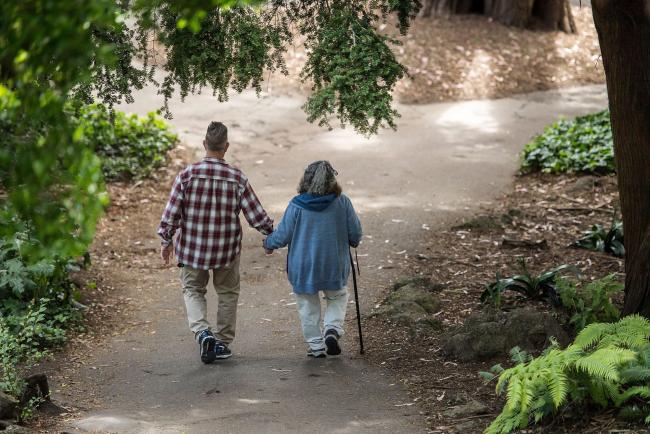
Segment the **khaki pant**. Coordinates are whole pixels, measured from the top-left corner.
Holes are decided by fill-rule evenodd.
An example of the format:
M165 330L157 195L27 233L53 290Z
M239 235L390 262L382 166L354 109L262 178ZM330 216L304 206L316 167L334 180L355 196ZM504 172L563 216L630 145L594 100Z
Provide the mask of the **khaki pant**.
M240 287L240 279L239 268L240 260L238 256L228 267L213 269L212 274L213 284L218 296L218 306L216 328L215 334L217 339L227 344L231 343L235 337L236 317ZM202 270L184 266L181 270L181 280L189 327L196 337L203 330L211 330L211 326L207 318L207 306L206 297L207 287L210 277L210 270Z

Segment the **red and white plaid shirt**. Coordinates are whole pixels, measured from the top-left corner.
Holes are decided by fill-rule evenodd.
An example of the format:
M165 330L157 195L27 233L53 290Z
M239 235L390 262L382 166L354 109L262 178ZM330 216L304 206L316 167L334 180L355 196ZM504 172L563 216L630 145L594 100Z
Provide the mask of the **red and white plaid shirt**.
M197 269L212 269L226 266L236 259L241 250L242 230L238 214L241 210L249 224L263 234L268 235L273 231L273 221L268 216L244 174L239 170L219 159L206 157L200 162L189 166L177 176L173 185L169 201L165 209L157 232L161 236L163 245L169 245L177 229L179 233L176 240L175 251L178 263Z

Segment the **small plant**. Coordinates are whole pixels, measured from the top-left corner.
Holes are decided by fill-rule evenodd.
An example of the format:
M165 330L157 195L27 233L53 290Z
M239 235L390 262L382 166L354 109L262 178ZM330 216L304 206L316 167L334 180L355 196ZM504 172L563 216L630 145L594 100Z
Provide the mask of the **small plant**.
M527 171L540 171L546 173L590 173L603 174L615 172L612 134L609 111L605 110L594 114L578 117L573 120L561 120L547 127L544 132L525 146L522 157L522 170Z
M514 346L510 351L511 361L516 365L524 364L532 360L534 358L529 353L517 346ZM498 378L505 370L501 364L496 364L491 367L489 371L480 371L479 375L488 383Z
M529 273L525 260L521 258L520 262L521 274L507 278L503 278L497 272L496 280L490 284L486 284L486 288L481 295L481 302L489 302L499 308L501 304L502 293L508 290L517 292L527 298L537 300L547 300L555 306L561 305L561 301L556 289L555 284L556 279L560 274L571 271L579 275L579 271L576 267L569 265L563 265L547 271L535 276Z
M617 321L620 317L620 312L612 303L611 295L623 292L624 286L617 281L615 275L610 275L600 279L596 280L587 284L587 285L579 291L575 283L565 279L558 279L556 282L556 287L559 293L562 304L568 311L572 315L570 321L576 331L580 331L590 324L598 322L612 322Z
M496 388L497 395L507 392L507 401L501 413L486 430L486 434L505 434L538 422L547 416L552 415L569 402L576 404L596 404L604 408L615 407L628 417L634 416L650 424L650 322L641 316L631 315L615 323L595 323L586 327L566 349L552 347L542 355L529 361L501 372Z
M583 237L576 241L573 246L580 248L596 251L606 252L618 257L624 257L625 253L624 242L624 234L622 221L614 221L608 231L601 225L597 224L592 226L591 230L585 232Z

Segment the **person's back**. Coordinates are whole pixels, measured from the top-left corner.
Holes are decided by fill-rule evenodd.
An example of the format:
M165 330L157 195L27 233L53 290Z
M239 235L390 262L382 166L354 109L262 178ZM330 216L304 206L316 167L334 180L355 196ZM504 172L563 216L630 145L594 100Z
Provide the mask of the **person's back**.
M211 122L204 143L207 155L201 162L188 166L176 178L157 232L162 239L161 256L165 263L169 262L174 245L173 238L178 230L175 251L178 265L181 269L181 279L189 326L199 344L201 359L204 363L230 357L232 353L228 347L235 337L236 315L240 286L239 263L242 235L239 214L241 210L250 225L265 235L273 231L273 222L267 215L243 173L225 162L224 157L229 147L226 127L220 122ZM210 278L210 270L215 290L219 297L216 338L207 319L206 288Z
M239 255L241 247L242 231L239 217L242 199L249 203L256 202L246 176L240 170L229 165L222 159L206 157L202 161L189 166L178 175L182 197L181 219L178 224L179 232L175 252L179 263L195 268L210 269L229 265ZM265 216L261 208L252 213L246 212L245 216L254 228L269 224L263 220Z
M349 198L341 194L341 189L335 178L336 172L327 161L316 161L307 168L298 188L299 195L292 199L276 231L265 240L264 246L268 251L288 245L287 271L289 280L296 296L304 337L309 346L308 355L312 357L324 357L326 353L330 355L338 355L341 351L338 340L343 334L343 324L347 306L348 295L346 285L350 273L349 246L357 247L361 239L361 225ZM320 290L324 293L327 304L324 321L324 336L320 326L321 312L319 294Z
M358 244L360 236L360 229L350 201L345 195L337 196L333 194L325 196L300 195L290 203L287 213L293 214L295 221L292 238L289 242L288 263L288 279L298 291L305 292L320 290L337 290L345 286L350 270L350 265L348 253L350 244Z

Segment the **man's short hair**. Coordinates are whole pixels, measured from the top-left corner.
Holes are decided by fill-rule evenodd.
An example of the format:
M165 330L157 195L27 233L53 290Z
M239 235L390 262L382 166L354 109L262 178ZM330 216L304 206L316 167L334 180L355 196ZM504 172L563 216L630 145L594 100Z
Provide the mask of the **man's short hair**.
M228 141L228 134L227 127L223 123L212 121L208 127L205 139L207 148L212 151L217 151L217 152L225 150L226 145Z

